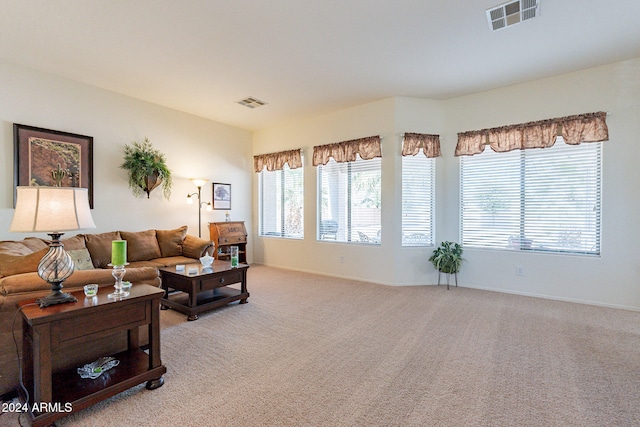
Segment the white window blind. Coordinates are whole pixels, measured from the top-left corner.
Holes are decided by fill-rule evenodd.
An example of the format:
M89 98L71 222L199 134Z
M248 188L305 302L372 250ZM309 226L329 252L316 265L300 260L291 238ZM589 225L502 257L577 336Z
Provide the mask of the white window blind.
M303 220L303 166L292 170L285 164L283 170L270 171L264 170L259 173L259 235L289 238L302 239L304 227Z
M402 156L402 246L432 246L434 241L434 207L435 185L435 159L426 157L421 152L414 156Z
M461 243L467 247L600 255L601 181L601 143L585 143L578 145L566 145L560 136L552 147L543 149L516 150L505 153L496 153L488 148L480 155L461 157Z
M318 239L374 244L379 244L381 236L381 159L362 160L358 154L356 162L346 162L338 163L332 159L325 165L319 165L317 170L318 178Z

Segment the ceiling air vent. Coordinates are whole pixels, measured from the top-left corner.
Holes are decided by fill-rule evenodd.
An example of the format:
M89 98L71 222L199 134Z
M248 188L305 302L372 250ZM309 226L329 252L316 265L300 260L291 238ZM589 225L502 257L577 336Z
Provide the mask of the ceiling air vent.
M267 103L258 99L254 97L248 97L246 98L236 102L240 103L239 104L247 107L253 109L267 104Z
M493 32L521 22L539 16L540 0L517 0L515 1L508 2L487 10L486 13L490 28Z

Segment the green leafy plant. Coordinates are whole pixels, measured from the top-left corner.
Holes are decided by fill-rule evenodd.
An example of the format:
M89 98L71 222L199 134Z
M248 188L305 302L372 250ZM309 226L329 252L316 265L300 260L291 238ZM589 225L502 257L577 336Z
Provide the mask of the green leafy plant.
M444 241L433 251L432 255L429 259L432 263L435 269L445 273L453 274L459 272L462 261L463 261L462 254L463 251L461 246L457 243L449 241Z
M172 181L171 172L167 166L165 157L163 153L153 147L148 138L145 137L144 141L141 143L135 141L130 145L125 144L124 153L125 151L124 162L119 166L123 169L127 170L129 186L135 196L139 196L146 191L148 199L151 191L161 184L164 196L168 201L171 193Z

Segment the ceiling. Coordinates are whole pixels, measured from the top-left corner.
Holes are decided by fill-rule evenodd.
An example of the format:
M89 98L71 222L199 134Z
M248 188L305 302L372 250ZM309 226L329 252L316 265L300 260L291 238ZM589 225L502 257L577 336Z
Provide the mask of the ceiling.
M0 7L0 59L249 130L256 130L393 96L445 99L636 57L640 57L640 1L541 0L539 17L495 32L491 31L484 11L499 4L498 0L51 0L4 0ZM250 96L268 103L252 110L236 102Z

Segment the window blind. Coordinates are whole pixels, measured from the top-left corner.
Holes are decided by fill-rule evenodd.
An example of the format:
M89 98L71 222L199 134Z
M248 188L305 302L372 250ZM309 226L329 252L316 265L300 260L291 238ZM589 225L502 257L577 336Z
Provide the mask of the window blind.
M434 242L434 209L435 187L435 159L426 157L420 153L414 156L402 156L402 246L432 246Z
M489 149L478 155L460 157L461 241L465 247L596 255L600 254L601 220L601 168L602 148L600 142L575 145L566 145L560 137L552 147L541 149L517 150L505 153L496 153Z
M368 160L363 160L358 153L356 161L338 163L333 159L329 160L327 164L318 166L318 210L317 239L322 240L332 240L344 242L355 242L371 244L379 244L381 236L381 161L379 157Z
M259 172L259 235L299 239L303 238L304 223L303 206L303 166L292 170L285 164L282 170L269 171L265 170Z

